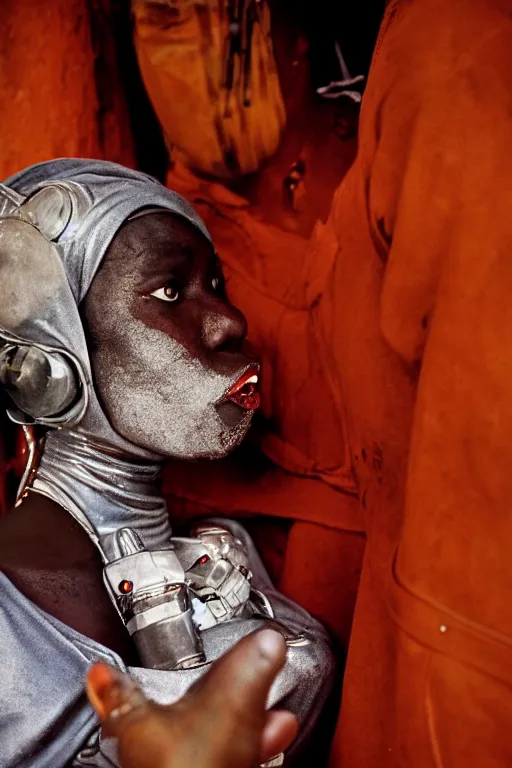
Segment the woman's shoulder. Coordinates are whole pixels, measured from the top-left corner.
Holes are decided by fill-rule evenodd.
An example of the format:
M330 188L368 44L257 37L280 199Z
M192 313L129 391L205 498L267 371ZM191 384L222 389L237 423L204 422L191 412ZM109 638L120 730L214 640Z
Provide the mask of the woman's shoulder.
M114 651L128 662L134 659L132 643L112 603L103 583L103 566L99 553L86 533L76 521L56 503L38 494L29 494L26 500L0 520L0 570L21 593L38 608L77 632Z

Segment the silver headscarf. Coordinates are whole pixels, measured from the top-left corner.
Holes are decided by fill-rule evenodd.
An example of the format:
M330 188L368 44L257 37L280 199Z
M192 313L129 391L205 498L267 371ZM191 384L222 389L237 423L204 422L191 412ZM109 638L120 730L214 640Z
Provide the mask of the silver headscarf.
M5 180L4 185L26 197L48 185L56 184L69 192L72 205L67 226L57 239L58 249L77 304L82 301L99 267L107 249L121 225L134 213L146 207L160 207L189 220L210 240L210 236L200 217L183 197L165 187L149 175L107 161L64 158L38 164L25 169Z
M156 485L161 464L143 449L129 442L115 431L102 408L95 390L88 350L79 309L110 244L123 223L138 211L158 208L185 218L209 239L209 235L201 219L184 199L149 176L110 162L80 159L60 159L32 166L7 179L0 187L0 218L0 242L0 341L30 344L46 351L58 352L71 360L80 380L80 396L69 411L56 418L38 418L36 423L65 429L50 430L33 488L57 501L75 516L105 553L102 537L128 522L140 528L148 545L166 540L170 534L168 515ZM31 423L23 414L14 414L14 420Z
M12 231L0 234L0 336L7 340L14 336L30 343L41 344L71 355L78 363L83 385L82 400L88 399L87 409L75 407L74 414L81 410L79 420L82 428L120 448L128 449L128 444L111 428L94 392L89 357L78 307L88 290L111 242L124 222L135 213L145 208L160 208L187 219L209 239L209 234L202 220L184 198L166 188L150 176L107 161L76 159L59 159L32 166L7 179L3 185L18 194L22 210L27 210L37 226L44 216L49 222L41 222L47 229L55 226L56 237L49 236L54 242L61 264L50 264L53 249L49 248L39 258L37 253L15 253ZM20 248L26 247L21 237ZM4 195L4 209L8 203Z

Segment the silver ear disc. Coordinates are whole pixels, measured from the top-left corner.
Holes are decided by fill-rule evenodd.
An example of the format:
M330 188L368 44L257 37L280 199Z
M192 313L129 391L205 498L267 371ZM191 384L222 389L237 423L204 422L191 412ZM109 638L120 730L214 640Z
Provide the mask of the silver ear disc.
M36 194L31 200L33 211L20 209L0 218L0 379L9 396L8 415L15 423L26 424L40 423L49 426L57 426L74 423L81 419L87 406L88 398L85 375L79 360L66 349L66 341L55 339L58 343L57 347L42 342L56 322L61 322L62 308L73 306L74 302L65 270L56 245L31 221L37 215L48 225L52 221L53 233L47 225L48 234L55 234L66 219L67 204L59 205L68 193L64 189L64 196L52 194L36 206Z
M16 345L6 345L0 353L0 380L10 398L19 409L33 418L42 418L54 416L67 410L77 398L78 386L69 362L57 352L47 352L34 346Z
M69 223L73 210L72 202L69 192L61 186L49 185L40 189L30 196L20 207L23 214L50 240L56 240Z

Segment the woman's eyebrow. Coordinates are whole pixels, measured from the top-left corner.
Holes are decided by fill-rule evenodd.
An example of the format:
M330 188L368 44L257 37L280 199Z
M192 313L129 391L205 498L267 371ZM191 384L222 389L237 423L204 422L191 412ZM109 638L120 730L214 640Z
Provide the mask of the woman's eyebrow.
M172 268L182 268L192 263L194 252L194 248L188 245L173 244L170 246L167 244L160 244L156 247L150 243L145 243L141 248L134 252L133 256L142 262L144 266L151 270L155 268L161 269Z

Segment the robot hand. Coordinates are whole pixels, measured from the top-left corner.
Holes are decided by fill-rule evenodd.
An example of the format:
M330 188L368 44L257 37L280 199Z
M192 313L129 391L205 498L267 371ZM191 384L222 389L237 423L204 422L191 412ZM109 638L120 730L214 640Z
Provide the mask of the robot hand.
M241 540L225 529L218 526L202 525L194 528L191 534L197 538L173 538L172 542L177 556L184 569L186 582L193 596L194 618L197 627L202 630L243 614L251 593L251 575L248 554Z

